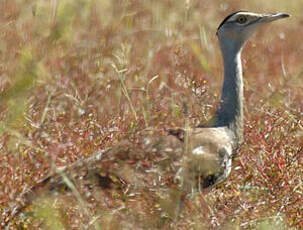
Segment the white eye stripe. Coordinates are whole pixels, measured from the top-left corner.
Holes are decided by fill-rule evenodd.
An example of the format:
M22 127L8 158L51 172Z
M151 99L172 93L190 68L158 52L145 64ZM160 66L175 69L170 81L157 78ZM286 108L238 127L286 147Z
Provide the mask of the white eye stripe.
M246 12L246 13L241 12L239 13L238 13L229 18L227 22L237 22L237 19L240 18L238 17L242 15L246 17L248 22L249 21L251 20L248 20L253 18L254 19L261 17L261 15L260 14L250 13Z
M262 14L253 13L245 11L240 11L233 13L227 16L221 23L218 27L218 31L220 29L222 25L231 23L235 23L234 22L239 16L243 15L247 17L253 17L258 18L262 17Z
M239 22L238 18L232 21L230 20L229 20L224 24L236 23L240 25L248 25L257 21L262 18L256 17L253 18L246 18L246 21L242 23L240 22Z

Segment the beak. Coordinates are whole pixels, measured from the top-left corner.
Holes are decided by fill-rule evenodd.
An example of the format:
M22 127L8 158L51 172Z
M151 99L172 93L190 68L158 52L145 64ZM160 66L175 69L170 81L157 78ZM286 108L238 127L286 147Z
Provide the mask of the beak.
M280 19L290 17L290 15L285 13L277 13L275 14L268 14L262 15L261 19L258 21L261 23L267 23Z

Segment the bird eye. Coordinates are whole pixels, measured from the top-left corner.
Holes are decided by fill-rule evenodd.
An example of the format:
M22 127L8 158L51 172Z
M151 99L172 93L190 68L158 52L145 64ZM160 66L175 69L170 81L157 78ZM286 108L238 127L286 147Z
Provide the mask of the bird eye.
M243 16L238 17L237 20L238 23L243 24L247 22L247 17L246 17L242 15Z

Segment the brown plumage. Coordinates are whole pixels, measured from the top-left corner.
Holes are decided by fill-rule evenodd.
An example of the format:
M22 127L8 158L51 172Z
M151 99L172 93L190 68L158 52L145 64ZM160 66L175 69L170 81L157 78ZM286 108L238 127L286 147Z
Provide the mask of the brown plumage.
M245 11L238 11L226 17L218 27L217 34L223 58L224 66L224 79L221 96L220 107L216 113L214 127L206 128L197 128L186 130L171 131L170 133L177 136L180 140L184 141L185 159L182 169L177 177L181 178L185 187L195 188L198 180L198 187L207 188L219 183L226 179L231 172L232 158L236 153L239 146L243 139L243 85L241 59L241 54L242 48L248 39L259 26L281 18L289 17L289 15L284 13L272 14L258 14Z

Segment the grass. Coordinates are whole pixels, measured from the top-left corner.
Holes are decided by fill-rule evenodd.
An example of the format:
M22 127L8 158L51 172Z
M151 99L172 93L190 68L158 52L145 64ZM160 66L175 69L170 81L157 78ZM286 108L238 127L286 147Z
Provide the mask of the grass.
M302 193L303 165L303 104L302 91L303 49L300 45L302 3L298 0L286 3L282 1L213 1L208 3L200 1L147 1L63 0L59 1L3 0L0 4L0 77L0 160L0 222L4 223L6 210L13 205L23 192L49 173L108 147L119 146L119 151L109 156L95 169L100 178L82 182L72 175L63 175L65 185L57 189L42 189L28 206L11 223L11 229L238 229L303 229ZM233 164L233 170L228 180L210 191L198 194L190 199L184 199L172 181L174 173L174 160L179 153L170 153L168 148L175 144L172 139L169 146L160 146L166 128L192 126L209 121L218 103L222 81L222 62L215 33L217 25L228 13L239 9L246 9L259 12L283 11L292 14L291 18L264 27L247 43L243 55L243 64L245 87L245 139ZM159 141L159 146L149 146L149 140ZM184 102L188 108L188 115L184 114Z

